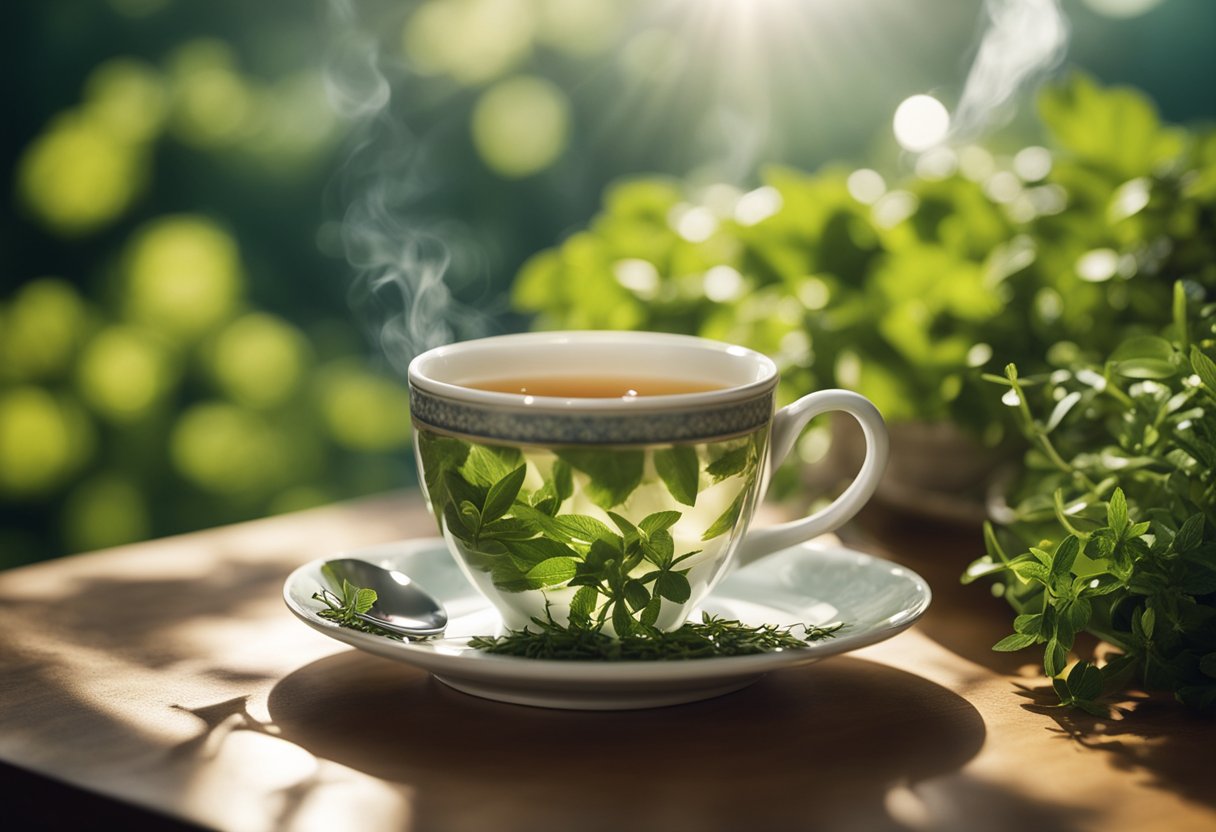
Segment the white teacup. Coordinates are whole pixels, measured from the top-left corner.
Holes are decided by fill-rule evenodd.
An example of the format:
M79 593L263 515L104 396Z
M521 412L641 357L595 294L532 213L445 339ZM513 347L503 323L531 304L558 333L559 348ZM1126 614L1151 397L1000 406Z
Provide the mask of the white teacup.
M689 336L639 332L555 332L499 336L440 347L418 356L408 368L417 457L425 494L447 544L468 578L501 613L506 627L523 628L535 618L623 633L650 626L668 630L678 627L728 569L831 531L851 519L873 494L887 462L888 438L883 419L872 403L856 393L833 389L814 392L775 412L776 366L753 350ZM814 416L839 409L859 421L866 439L866 455L858 476L836 501L811 516L773 527L747 531L774 468L789 454L799 433ZM636 387L639 395L606 391L614 383Z

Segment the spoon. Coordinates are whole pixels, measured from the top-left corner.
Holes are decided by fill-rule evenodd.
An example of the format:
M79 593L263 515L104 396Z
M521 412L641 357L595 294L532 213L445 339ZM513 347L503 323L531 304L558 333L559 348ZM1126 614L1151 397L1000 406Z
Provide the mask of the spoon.
M441 603L402 572L386 569L359 559L346 558L326 561L321 571L339 587L344 579L356 587L373 589L377 594L377 599L366 613L357 613L358 617L366 622L401 635L413 637L439 636L445 629L449 620L446 611Z

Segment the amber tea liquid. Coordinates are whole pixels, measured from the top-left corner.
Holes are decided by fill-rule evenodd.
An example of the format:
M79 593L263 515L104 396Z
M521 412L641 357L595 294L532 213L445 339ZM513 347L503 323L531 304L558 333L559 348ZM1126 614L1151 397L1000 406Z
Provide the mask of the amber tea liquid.
M510 377L468 382L461 386L485 391L560 398L628 398L696 393L722 389L725 385L680 379L633 377L619 377L599 375L570 375L562 376Z

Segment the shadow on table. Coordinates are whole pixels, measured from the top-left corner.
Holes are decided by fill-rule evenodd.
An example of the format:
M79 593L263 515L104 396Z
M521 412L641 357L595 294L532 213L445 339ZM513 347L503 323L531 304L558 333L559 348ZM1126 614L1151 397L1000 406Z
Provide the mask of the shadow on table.
M1030 687L1019 684L1019 695L1031 701L1023 705L1026 710L1051 717L1059 727L1051 729L1064 741L1107 754L1117 768L1126 771L1147 773L1155 787L1180 794L1192 801L1216 808L1216 793L1213 789L1211 767L1200 762L1210 760L1216 739L1216 722L1192 713L1164 694L1135 694L1114 708L1109 718L1093 716L1078 710L1059 707L1057 698L1051 686Z
M673 828L724 829L817 827L871 829L905 828L887 810L885 799L892 786L912 784L961 769L982 747L986 731L978 711L956 694L916 676L878 664L849 658L774 674L740 693L679 707L622 712L580 712L536 709L484 701L451 690L418 671L353 652L335 655L304 667L279 682L270 695L269 711L281 737L323 757L374 776L414 787L420 827L442 816L453 828L559 828L576 820L580 829L623 829L642 821L653 828L666 819Z
M982 530L944 522L928 520L909 513L875 505L865 508L856 525L841 532L847 544L872 552L914 569L929 583L934 596L931 607L917 625L919 631L963 659L1003 675L1015 675L1023 666L1037 664L1039 658L1028 651L1017 653L998 653L991 650L992 645L1012 632L1013 615L1007 603L993 596L985 583L962 585L959 578L971 562L983 553Z

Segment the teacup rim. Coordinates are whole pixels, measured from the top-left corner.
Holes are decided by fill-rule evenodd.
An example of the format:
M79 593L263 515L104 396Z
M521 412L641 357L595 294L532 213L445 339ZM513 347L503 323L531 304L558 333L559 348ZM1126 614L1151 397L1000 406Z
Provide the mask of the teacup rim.
M750 348L698 336L650 331L574 330L514 333L468 340L436 347L418 355L409 364L407 378L411 386L431 395L452 401L501 410L569 413L590 412L639 413L708 408L748 400L771 393L779 382L777 365L766 355ZM547 345L556 346L578 342L597 342L616 343L695 346L710 351L752 360L761 370L761 377L751 382L705 391L647 396L635 398L572 398L521 394L482 390L436 379L425 371L426 364L457 352L509 344Z

